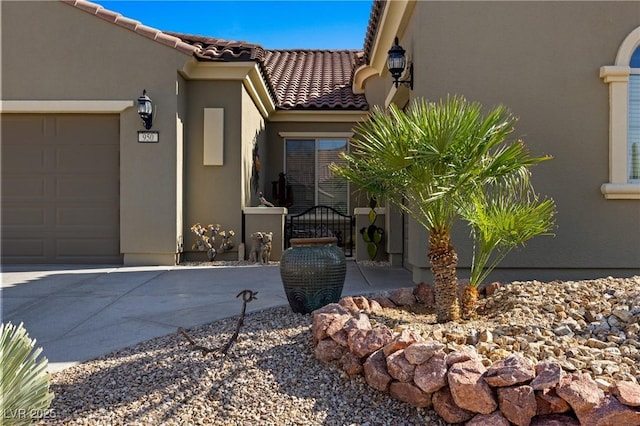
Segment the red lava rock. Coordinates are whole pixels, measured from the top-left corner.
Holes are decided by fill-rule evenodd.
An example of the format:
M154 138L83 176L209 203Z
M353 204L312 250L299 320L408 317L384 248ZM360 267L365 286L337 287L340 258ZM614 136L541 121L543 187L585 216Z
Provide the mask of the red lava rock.
M379 391L387 391L392 378L387 370L387 366L386 359L382 350L378 350L368 357L363 366L365 379L369 386Z
M431 398L431 394L427 394L422 391L411 383L401 382L394 382L389 385L389 392L392 397L405 402L415 407L423 408L432 406Z
M487 369L485 379L488 384L493 387L499 387L510 386L531 381L535 376L535 372L529 361L521 355L517 354L512 354L506 358L495 363Z
M531 420L536 414L537 409L536 400L533 389L527 385L523 385L512 387L501 387L497 389L499 407L504 416L511 422L518 426L529 426Z
M452 396L459 407L478 413L485 414L491 414L498 406L491 389L484 379L484 375L486 369L480 360L473 359L467 361L456 363L451 366L448 372L447 377Z
M432 393L446 386L447 382L447 375L446 354L440 350L434 354L429 360L417 366L414 372L414 383L422 390L427 393ZM405 351L405 358L406 356L406 349Z
M459 407L455 402L448 387L444 387L433 393L432 398L433 407L437 414L448 423L461 423L471 419L476 414L472 412Z

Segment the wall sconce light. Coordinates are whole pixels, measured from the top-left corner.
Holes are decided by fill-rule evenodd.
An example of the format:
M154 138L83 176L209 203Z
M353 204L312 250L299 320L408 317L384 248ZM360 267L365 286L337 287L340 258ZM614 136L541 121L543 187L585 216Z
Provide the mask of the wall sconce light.
M151 129L152 125L153 117L153 108L151 99L147 95L145 90L143 90L143 94L137 99L137 110L143 122L144 126L147 130Z
M391 75L394 80L394 84L397 89L400 83L408 86L413 91L413 63L410 64L409 69L409 80L399 80L405 70L406 62L405 50L399 45L398 37L395 37L394 44L388 52L387 66Z

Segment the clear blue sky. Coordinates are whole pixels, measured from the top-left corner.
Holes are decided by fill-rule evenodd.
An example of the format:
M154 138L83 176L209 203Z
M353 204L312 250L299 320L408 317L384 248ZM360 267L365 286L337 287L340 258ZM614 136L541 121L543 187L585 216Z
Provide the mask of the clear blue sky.
M268 49L293 49L297 48L320 49L362 49L372 4L372 0L331 0L319 1L291 0L269 1L223 1L219 0L175 1L134 0L130 1L91 0L106 8L160 30L180 32L214 37L228 40L245 41L259 44Z

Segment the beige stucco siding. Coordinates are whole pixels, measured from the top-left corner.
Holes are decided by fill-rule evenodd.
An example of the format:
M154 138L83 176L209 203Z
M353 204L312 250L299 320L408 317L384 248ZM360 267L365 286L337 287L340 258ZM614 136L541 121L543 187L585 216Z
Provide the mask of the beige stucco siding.
M173 49L63 3L46 1L42 2L2 2L2 100L135 100L146 88L155 105L153 129L160 132L160 141L156 144L142 144L137 142L137 131L144 129L134 107L120 112L120 247L125 263L172 263L183 235L180 214L182 203L178 180L181 175L179 129L176 118L178 106L177 86L178 70L189 57Z
M195 237L189 229L194 223L209 224L220 224L224 230L232 229L240 236L241 216L241 178L239 169L241 154L241 129L242 105L241 101L242 83L238 81L187 81L187 87L189 100L186 124L185 159L185 219L184 223L185 241L185 251L190 251ZM204 108L218 108L224 111L223 134L224 147L223 166L207 166L203 165L204 139Z
M488 107L505 103L520 119L516 130L535 155L551 154L555 159L533 168L533 183L539 192L553 198L558 206L556 238L540 237L528 243L526 248L510 255L501 265L508 267L539 268L636 268L640 267L640 203L636 200L605 200L600 191L601 184L608 181L608 88L599 77L599 67L613 63L620 43L640 22L640 2L438 2L422 1L417 3L413 17L400 41L415 63L415 81L412 96L435 100L450 94L461 94ZM467 240L467 229L455 230L462 267L470 264L470 246Z

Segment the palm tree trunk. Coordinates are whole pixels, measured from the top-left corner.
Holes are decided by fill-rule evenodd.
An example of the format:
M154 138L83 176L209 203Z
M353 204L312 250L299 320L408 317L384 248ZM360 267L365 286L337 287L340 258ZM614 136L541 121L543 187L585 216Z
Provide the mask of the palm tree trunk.
M460 298L461 311L463 319L469 319L473 318L475 314L478 301L478 295L479 293L477 287L469 285L464 288Z
M458 260L458 256L450 242L450 232L446 229L431 229L429 239L429 248L428 257L431 263L431 269L434 281L434 289L437 318L438 323L460 320L460 311L458 299L456 268Z

